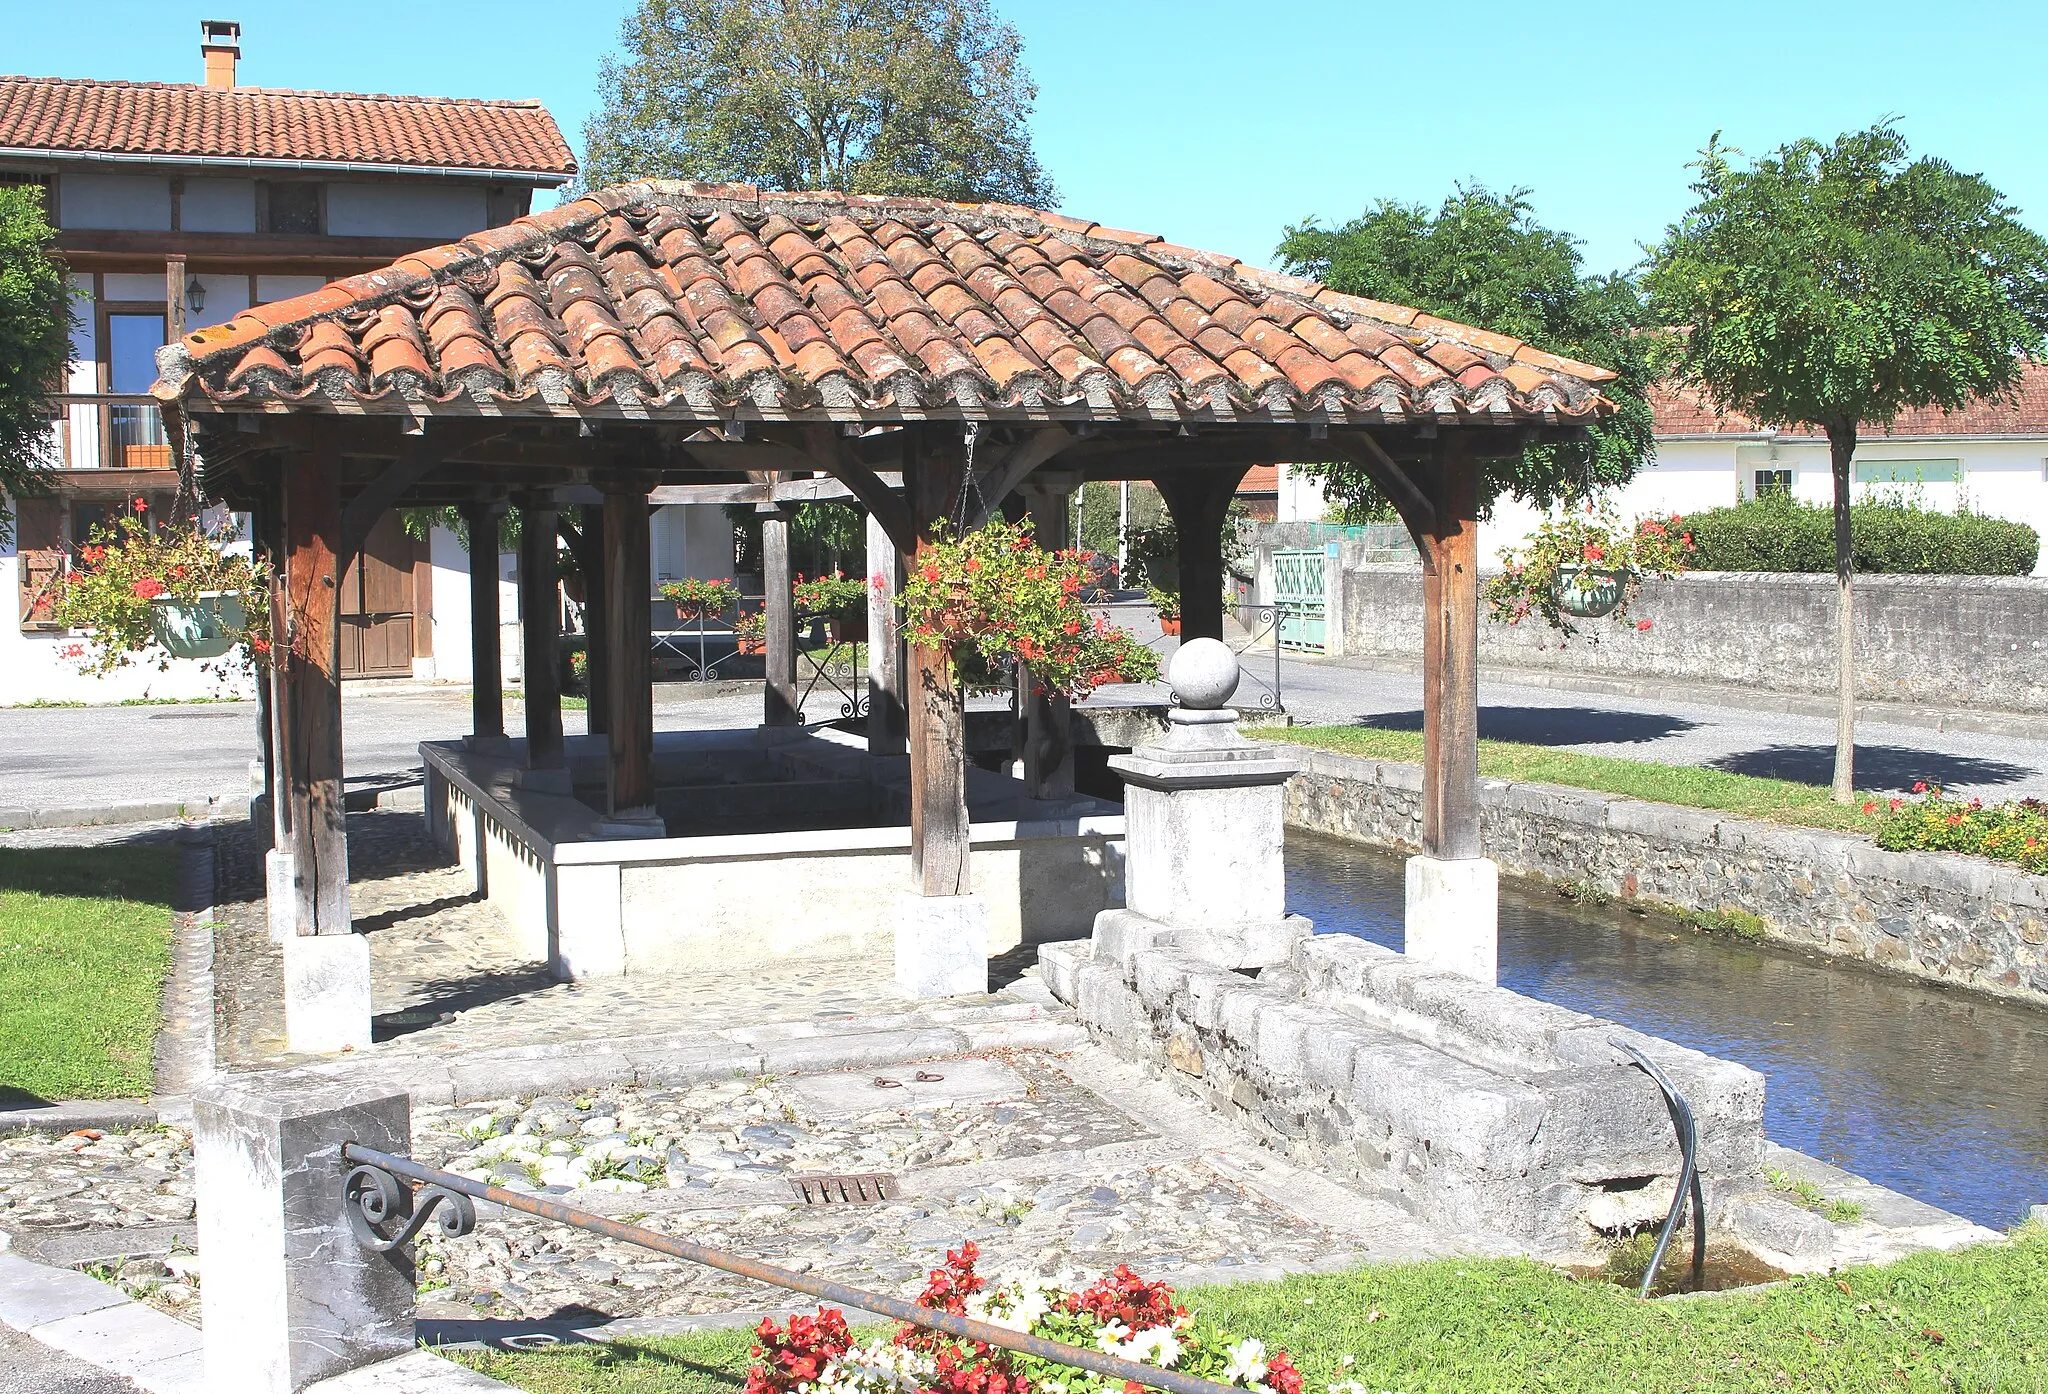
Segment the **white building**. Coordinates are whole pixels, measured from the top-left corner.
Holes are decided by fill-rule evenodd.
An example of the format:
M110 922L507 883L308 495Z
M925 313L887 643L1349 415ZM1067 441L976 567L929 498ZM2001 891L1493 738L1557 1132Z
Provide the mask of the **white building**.
M2012 402L1979 402L1957 413L1918 411L1904 414L1888 432L1872 428L1861 433L1853 464L1856 497L1903 493L1927 507L1950 512L1965 504L1974 512L2029 524L2048 540L2048 365L2029 364ZM1782 488L1801 501L1826 504L1834 497L1829 442L1817 430L1769 430L1737 415L1718 416L1691 395L1660 392L1654 398L1656 430L1654 461L1612 497L1623 522L1644 515L1691 512L1728 505L1766 490ZM1500 501L1481 531L1482 560L1490 564L1501 548L1518 544L1535 524L1538 511L1509 497ZM2048 574L2047 546L2034 574Z
M156 375L154 352L171 337L227 321L251 306L307 293L338 277L387 266L403 255L508 222L528 211L534 191L564 185L576 166L551 116L538 104L237 87L240 26L212 20L202 25L203 84L139 83L0 75L0 182L41 187L75 296L74 361L51 437L59 465L52 497L15 500L15 540L0 546L0 590L17 597L17 623L0 625L0 704L206 695L214 685L191 663L132 668L108 679L83 677L73 659L80 641L53 620L50 581L71 564L93 527L142 497L157 515L167 511L177 483L161 421L147 390ZM387 515L345 580L344 676L469 678L468 557L446 531L417 541ZM500 610L517 613L508 584Z

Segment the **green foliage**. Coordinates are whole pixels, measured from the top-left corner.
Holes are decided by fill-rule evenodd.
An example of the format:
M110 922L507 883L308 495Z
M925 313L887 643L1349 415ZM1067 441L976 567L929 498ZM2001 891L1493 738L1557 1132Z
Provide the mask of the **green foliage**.
M45 471L54 464L50 457L51 394L59 389L71 357L68 294L62 266L54 252L56 232L47 219L39 186L0 186L0 493L10 497L43 492ZM4 499L0 499L0 543L12 538L12 514Z
M2048 804L2032 798L1986 806L1978 798L1965 802L1945 797L1941 789L1920 784L1915 791L1925 796L1918 799L1890 798L1881 806L1874 800L1865 802L1863 812L1883 816L1874 836L1880 846L1893 850L1939 850L1984 856L2015 863L2032 874L2048 875Z
M0 1106L22 1103L25 1095L43 1099L137 1097L150 1094L159 991L169 961L172 852L168 845L127 845L92 848L0 849L0 1005Z
M1148 585L1144 588L1147 599L1162 620L1178 620L1181 616L1182 605L1180 593L1176 590L1170 590Z
M1585 445L1529 445L1521 455L1487 462L1482 504L1506 492L1544 505L1627 481L1641 465L1651 447L1652 419L1647 394L1651 373L1641 297L1626 274L1586 274L1575 238L1536 221L1527 189L1497 194L1480 185L1460 185L1433 214L1426 206L1381 200L1355 220L1331 230L1309 221L1288 228L1277 252L1286 268L1345 292L1418 308L1439 317L1513 336L1546 350L1616 371L1621 376L1601 389L1619 410L1592 428ZM1349 505L1344 522L1370 521L1383 515L1387 503L1361 469L1347 465L1303 466L1324 479L1330 494Z
M1794 1178L1780 1168L1766 1168L1764 1174L1767 1183L1806 1209L1822 1215L1833 1223L1854 1223L1863 1217L1864 1207L1858 1202L1828 1197L1816 1183L1808 1179Z
M1180 590L1179 537L1177 524L1161 504L1153 522L1139 522L1136 485L1133 489L1132 527L1124 534L1125 563L1121 578L1123 584L1176 591ZM1232 498L1221 533L1221 556L1226 571L1240 571L1251 553L1250 534L1252 520L1241 499Z
M1950 515L1908 502L1865 501L1851 505L1852 559L1857 572L1999 575L2031 574L2039 556L2039 534L2029 525L1962 511ZM1821 573L1835 570L1835 544L1832 509L1796 501L1780 493L1769 493L1731 506L1694 513L1683 519L1696 544L1692 565L1703 570Z
M468 527L459 507L450 505L437 507L408 507L399 509L401 524L407 535L417 540L425 540L436 526L444 528L453 534L466 553L471 550ZM499 514L499 553L513 553L518 551L521 534L521 511L515 508L508 508Z
M1762 917L1751 912L1732 907L1724 907L1713 911L1697 910L1680 911L1678 917L1691 927L1704 933L1721 934L1751 942L1760 942L1769 937L1769 923Z
M604 106L586 126L586 181L595 185L652 177L748 182L779 190L835 189L852 193L932 196L956 201L1006 201L1049 208L1058 198L1033 153L1028 122L1037 90L1021 60L1021 40L984 0L643 0L622 26L623 55L605 58L598 80Z
M820 618L842 620L852 619L866 613L868 592L865 581L836 572L814 577L797 576L792 586L793 607L798 620Z
M2023 354L2037 353L2048 333L2048 240L2021 224L2004 196L1983 179L1930 157L1912 160L1906 140L1885 123L1826 142L1802 138L1739 170L1716 136L1700 154L1694 207L1668 231L1645 281L1659 323L1685 328L1663 339L1665 366L1676 381L1701 390L1714 404L1776 426L1817 425L1834 440L1918 406L1953 410L2017 383Z

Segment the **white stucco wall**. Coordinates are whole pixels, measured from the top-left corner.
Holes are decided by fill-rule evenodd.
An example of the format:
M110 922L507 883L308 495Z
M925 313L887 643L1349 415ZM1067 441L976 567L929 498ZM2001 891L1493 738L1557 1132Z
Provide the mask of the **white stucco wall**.
M60 177L58 207L59 221L63 228L122 230L169 230L171 223L170 181L167 176L67 172Z
M488 226L485 189L472 185L417 183L333 183L326 190L326 231L333 236L415 236L453 240Z
M694 504L663 506L651 514L650 561L650 589L662 582L692 577L706 579L728 578L733 574L732 526L719 505Z

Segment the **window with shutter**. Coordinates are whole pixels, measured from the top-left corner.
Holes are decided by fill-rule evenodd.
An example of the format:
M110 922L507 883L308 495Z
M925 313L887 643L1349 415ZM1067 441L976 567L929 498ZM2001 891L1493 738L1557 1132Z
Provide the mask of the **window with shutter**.
M64 628L55 617L55 589L64 569L66 555L62 505L55 499L24 499L17 502L16 530L19 565L19 623L22 630L56 630Z

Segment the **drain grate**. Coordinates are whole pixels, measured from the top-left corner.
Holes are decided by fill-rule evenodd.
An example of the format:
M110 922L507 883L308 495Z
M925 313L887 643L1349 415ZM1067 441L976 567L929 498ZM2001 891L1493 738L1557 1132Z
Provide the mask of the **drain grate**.
M805 1206L840 1206L874 1204L896 1198L898 1191L896 1180L892 1175L877 1173L791 1177L790 1185Z

